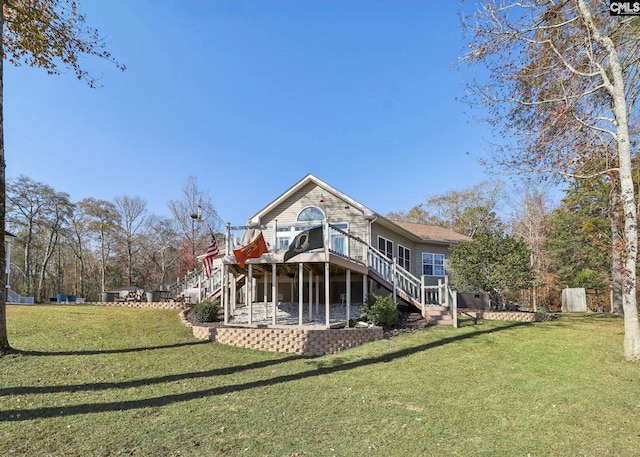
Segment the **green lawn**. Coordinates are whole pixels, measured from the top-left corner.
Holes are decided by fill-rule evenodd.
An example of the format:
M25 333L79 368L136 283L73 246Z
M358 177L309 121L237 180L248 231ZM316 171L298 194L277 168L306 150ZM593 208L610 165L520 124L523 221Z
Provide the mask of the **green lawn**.
M529 324L485 321L477 326L468 321L460 328L431 328L372 343L331 356L306 358L234 348L195 340L189 329L181 325L176 311L76 306L8 306L8 323L11 343L21 353L0 358L0 456L466 456L634 456L640 454L640 364L625 363L622 356L622 320L602 315L563 317L554 322Z

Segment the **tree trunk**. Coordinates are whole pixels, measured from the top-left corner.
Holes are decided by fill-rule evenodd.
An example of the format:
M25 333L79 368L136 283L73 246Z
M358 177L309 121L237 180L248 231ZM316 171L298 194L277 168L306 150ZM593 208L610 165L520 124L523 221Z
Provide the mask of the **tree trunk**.
M617 179L613 179L611 198L611 211L610 215L612 238L612 258L611 273L612 279L611 302L611 313L620 316L624 315L623 294L623 271L624 267L622 263L623 259L621 249L623 245L624 241L620 235L620 229L622 222L620 203L620 187Z
M6 169L4 145L3 110L3 72L4 48L0 44L0 219L3 229L3 238L6 225L5 221L6 217ZM3 290L0 294L0 354L10 353L11 349L8 339L6 313L6 287L7 275L3 271L1 284ZM6 253L4 240L0 245L0 264L3 270L6 268ZM3 0L0 0L0 37L4 28L4 18L3 13L4 9Z

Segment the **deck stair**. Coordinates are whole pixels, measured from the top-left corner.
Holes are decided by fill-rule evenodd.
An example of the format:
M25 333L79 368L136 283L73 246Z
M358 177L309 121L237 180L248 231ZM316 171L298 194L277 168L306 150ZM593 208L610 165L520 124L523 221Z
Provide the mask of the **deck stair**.
M431 305L425 307L426 319L429 325L454 325L454 321L453 317L448 307Z

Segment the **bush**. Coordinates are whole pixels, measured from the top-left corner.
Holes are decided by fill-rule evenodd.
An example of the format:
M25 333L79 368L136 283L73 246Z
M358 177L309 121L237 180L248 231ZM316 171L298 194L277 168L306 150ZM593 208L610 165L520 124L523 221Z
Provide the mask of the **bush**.
M362 309L363 316L366 320L374 325L381 326L386 329L390 329L396 326L398 319L398 314L396 305L391 296L381 296L374 294L369 294L365 303Z
M209 300L204 300L195 305L192 309L193 315L196 321L204 323L207 322L214 322L218 320L218 316L220 311L220 301L221 300L217 299L213 301Z

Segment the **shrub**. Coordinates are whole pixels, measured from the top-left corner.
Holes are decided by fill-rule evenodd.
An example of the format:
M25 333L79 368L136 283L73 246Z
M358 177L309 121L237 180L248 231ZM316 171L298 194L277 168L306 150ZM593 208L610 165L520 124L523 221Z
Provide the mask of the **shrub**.
M396 326L398 319L398 314L396 305L391 296L381 296L374 294L369 294L365 303L362 309L363 317L369 322L375 325L381 326L386 329L394 328Z
M192 309L193 317L199 322L214 322L218 320L218 316L220 311L220 299L213 300L204 300L195 305Z

